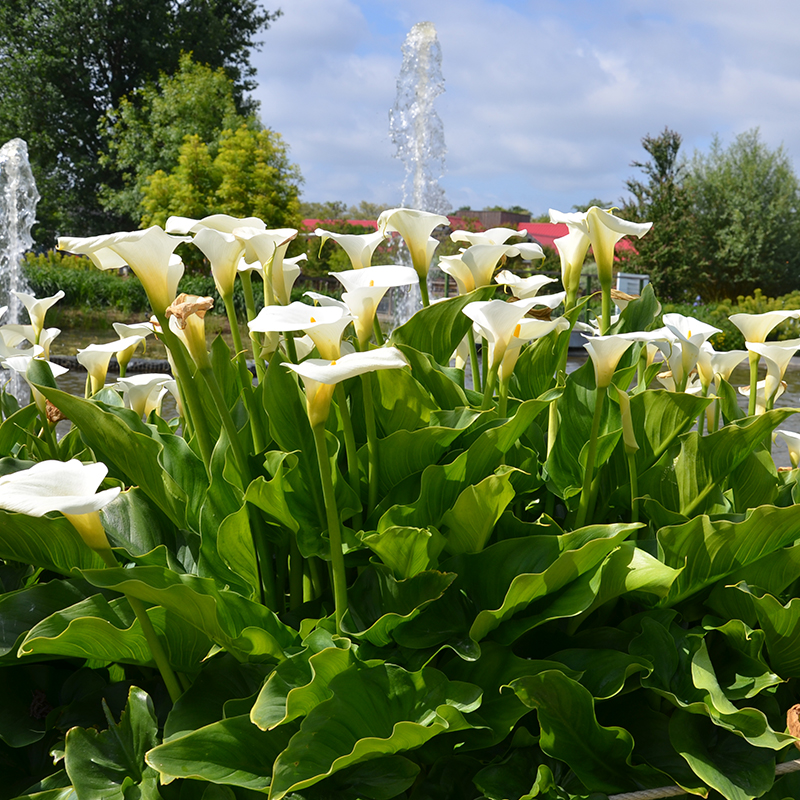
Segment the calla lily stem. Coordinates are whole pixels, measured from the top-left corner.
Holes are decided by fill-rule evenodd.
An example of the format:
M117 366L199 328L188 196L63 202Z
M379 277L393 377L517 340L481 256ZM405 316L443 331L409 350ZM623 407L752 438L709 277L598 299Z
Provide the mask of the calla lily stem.
M342 542L338 511L328 455L324 423L312 427L317 453L319 470L322 486L329 534L335 608L336 629L341 633L341 625L343 616L347 608L347 599L346 576L342 546Z
M419 278L419 284L423 306L427 308L430 304L429 295L427 284L427 277L420 275Z
M342 421L344 438L348 469L348 475L351 487L359 499L360 497L360 474L356 443L351 417L347 403L347 399L343 383L337 383L334 390ZM362 523L361 513L357 511L353 524L356 529L360 529Z
M361 377L364 402L365 418L369 466L368 483L369 481L367 517L371 514L377 504L378 488L378 462L379 458L377 442L377 435L372 390L371 373L364 373Z
M481 410L486 410L491 407L493 399L495 386L497 382L498 365L496 365L489 370L486 376L484 387L483 401L481 406Z
M595 406L590 437L588 445L587 456L581 495L575 526L577 528L583 527L590 509L592 492L591 492L597 448L597 441L599 432L605 388L597 388Z
M635 452L627 452L626 457L630 479L631 495L631 522L635 523L639 521L638 475L636 464Z
M141 627L150 651L163 679L171 700L174 704L183 694L174 672L164 651L144 605L141 600L126 594L127 599ZM111 551L98 549L97 552L108 568L118 568L119 566Z
M479 392L483 389L477 349L474 335L471 327L467 334L469 346L470 359L473 381L473 389Z
M752 416L756 413L757 395L757 380L758 366L760 358L759 354L751 350L749 354L750 380L750 390L748 402L748 416Z

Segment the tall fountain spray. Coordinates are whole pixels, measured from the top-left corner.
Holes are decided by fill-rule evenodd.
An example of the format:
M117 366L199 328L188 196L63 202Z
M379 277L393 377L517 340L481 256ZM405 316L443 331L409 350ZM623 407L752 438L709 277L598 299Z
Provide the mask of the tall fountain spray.
M7 322L19 322L18 315L21 304L12 291L26 291L27 287L21 267L22 256L32 245L31 229L35 221L35 211L39 196L29 164L27 146L23 139L15 138L0 147L0 305L8 305Z
M389 113L391 137L397 148L395 156L404 162L405 176L402 189L402 206L446 215L451 209L439 181L444 171L444 159L446 148L442 121L434 107L434 100L444 92L444 80L441 68L442 54L435 27L432 22L420 22L413 26L402 47L403 61L397 81L397 92L394 106ZM420 306L419 287L412 287L409 293L397 298L394 317L396 325L408 319ZM402 253L405 263L411 263L407 253Z
M434 107L434 99L444 92L444 80L441 68L442 54L434 23L422 22L413 26L402 47L403 61L397 81L397 93L394 106L390 113L390 135L397 148L396 156L404 162L405 170L402 206L438 213L446 214L450 209L439 180L443 173L446 148L442 121Z
M12 292L28 290L21 266L22 256L32 245L31 229L35 221L35 210L39 197L28 159L27 144L17 137L0 147L0 305L8 305L7 315L3 322L18 323L21 303ZM27 392L27 387L19 374L12 372L8 392L22 402Z

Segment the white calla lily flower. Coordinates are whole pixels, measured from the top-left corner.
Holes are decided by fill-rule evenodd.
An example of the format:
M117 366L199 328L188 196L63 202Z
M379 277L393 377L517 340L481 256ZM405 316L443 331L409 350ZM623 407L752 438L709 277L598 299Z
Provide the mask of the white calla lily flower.
M584 345L591 358L594 368L596 383L599 390L610 385L619 362L623 355L634 342L632 339L614 335L608 336L598 336L590 338Z
M317 228L314 233L322 239L322 244L329 239L333 240L344 249L350 260L354 270L370 267L373 254L379 245L386 240L386 234L380 230L364 234L347 234L337 233Z
M536 296L540 289L549 283L556 282L556 279L545 275L534 275L524 278L516 275L508 270L503 270L495 276L495 281L499 284L509 288L514 297L520 299L524 299Z
M0 477L0 509L35 517L41 517L56 510L68 518L89 547L98 551L108 551L109 545L98 512L118 496L121 490L117 487L98 492L97 490L107 474L107 466L102 463L84 464L76 460L64 461L42 461L27 469Z
M765 359L767 366L767 371L764 383L764 396L767 409L771 408L777 396L778 389L783 379L786 370L792 358L800 347L800 340L789 340L784 342L768 343L758 343L746 342L746 346L749 351L754 352Z
M111 357L119 351L123 351L128 348L138 346L145 338L140 335L135 335L118 340L101 344L91 344L86 347L77 351L77 362L86 369L90 377L91 393L95 394L103 388Z
M800 318L800 310L778 310L759 314L753 314L739 313L730 315L729 320L741 331L747 342L756 343L764 343L770 332L779 324L787 320Z
M377 221L378 231L385 235L395 231L399 233L407 245L414 267L420 279L426 278L435 246L439 243L431 239L431 233L436 227L449 225L449 219L443 215L407 208L388 209L381 213Z
M271 287L275 297L280 304L289 305L289 295L286 291L286 280L283 274L284 266L284 258L290 243L297 237L298 231L290 228L266 230L243 226L234 229L233 234L242 240L245 245L245 259L248 264L258 261L263 269L262 275Z
M516 230L503 227L495 227L484 231L476 232L464 230L456 230L451 233L450 237L453 242L466 242L470 245L502 245L507 243L508 239L513 238L517 238L525 236L525 231Z
M161 403L158 396L162 390L166 391L166 384L172 380L172 376L168 374L154 373L143 373L119 379L116 385L122 392L127 405L140 417L147 417L151 410Z
M59 237L57 248L71 253L87 255L97 267L103 270L118 269L127 265L140 280L154 310L160 315L177 295L177 288L184 271L183 261L174 252L175 248L183 242L191 241L191 237L170 235L157 225L140 231L121 232L87 238Z
M773 432L773 441L782 440L787 447L792 468L797 469L800 464L800 433L780 429Z
M28 312L34 333L33 343L38 344L40 335L44 327L45 314L48 309L65 296L63 291L59 291L51 297L38 299L33 295L21 292L11 291L23 304Z
M200 219L196 219L178 216L170 216L166 221L165 229L168 233L185 235L198 232L204 228L211 229L225 233L232 233L234 229L244 227L262 230L266 229L266 224L260 219L256 217L239 218L224 214L213 214Z
M766 379L756 383L756 399L754 415L764 415L767 409L767 404L765 391L766 387ZM772 399L772 404L786 391L787 385L786 381L781 381ZM751 387L747 385L737 387L738 394L750 399Z
M46 415L46 398L30 382L27 376L28 369L33 358L38 356L20 355L16 355L4 359L1 364L3 368L10 370L22 376L30 388L32 399L41 415ZM68 369L52 362L48 362L54 378L59 377L69 371ZM33 347L35 352L39 347L38 345Z
M736 350L717 352L710 343L705 342L700 349L697 361L697 370L702 384L707 388L714 381L718 387L721 380L728 381L733 371L748 355L747 351Z
M549 321L525 317L517 325L507 347L498 371L498 378L503 383L509 381L517 362L523 345L527 343L544 337L555 331L569 330L569 323L563 316Z
M325 423L328 417L332 395L337 383L359 375L384 369L393 369L408 366L407 360L399 350L393 347L387 347L366 351L352 353L333 360L319 359L308 359L299 364L284 363L283 365L297 373L302 378L306 392L308 415L312 428Z
M574 305L580 285L581 272L590 242L589 233L577 227L570 229L567 235L555 239L554 243L559 254L561 265L561 274L562 284L568 296L570 308ZM551 222L554 212L551 210Z
M239 262L245 250L244 242L232 234L209 228L202 227L195 235L193 242L209 261L213 278L218 291L223 300L232 298L234 289L235 279L237 275Z
M490 370L499 368L508 347L525 314L537 303L535 298L510 302L506 302L502 300L478 301L467 304L462 312L476 324L489 344L489 358Z
M341 337L346 327L353 321L353 317L340 306L311 306L297 301L285 306L268 306L262 309L256 317L247 325L252 332L274 333L303 330L313 340L321 356L329 360L335 360L340 356Z

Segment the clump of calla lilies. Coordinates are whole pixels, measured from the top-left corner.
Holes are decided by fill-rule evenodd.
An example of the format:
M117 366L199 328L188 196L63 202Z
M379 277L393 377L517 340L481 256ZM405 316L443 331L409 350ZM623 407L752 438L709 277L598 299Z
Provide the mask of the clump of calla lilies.
M549 212L552 223L566 223L568 234L556 240L561 269L546 275L543 249L522 232L502 227L483 231L450 230L448 217L406 207L384 211L371 232L352 236L317 228L313 235L345 251L352 268L330 274L340 286L339 296L295 291L304 259L286 256L298 230L268 228L262 220L217 214L200 219L171 217L164 228L58 239L58 250L87 257L100 270L130 269L146 290L153 316L114 326L118 339L88 344L76 353L86 376L84 398L71 398L57 387L65 368L50 362L50 347L59 330L45 327L45 313L64 293L41 299L18 292L31 324L0 326L0 364L28 381L32 400L29 413L4 400L0 439L11 443L9 465L0 478L0 509L46 523L66 517L81 545L99 560L87 575L98 586L116 586L132 610L171 703L191 691L192 677L177 669L164 626L153 625L153 609L179 591L198 593L182 612L210 638L209 657L227 649L240 662L283 664L297 655L299 637L314 636L319 652L338 648L339 669L392 644L404 658L407 639L391 637L447 588L428 594L419 576L436 583L439 569L482 571L468 560L524 529L588 542L602 526L625 532L641 563L654 561L656 531L702 510L734 518L739 488L676 481L675 492L656 498L658 474L678 470L713 437L733 454L745 446L775 483L775 496L791 483L764 460L774 443L786 444L794 475L800 461L799 435L777 427L792 411L775 408L800 340L767 341L777 324L800 317L800 309L731 316L746 341L746 350L717 352L710 342L720 330L691 317L662 311L650 287L635 297L614 290L615 250L622 237L642 238L652 225L623 220L613 210L593 207L582 213ZM151 518L185 538L182 555L195 571L156 589L146 581L162 561L170 575L178 556L143 550L133 560L120 542L120 518L137 525ZM196 246L206 258L221 301L180 292L183 265L177 246ZM152 335L166 345L170 372L130 374L131 359ZM419 286L421 308L394 327L380 310L386 294L408 292ZM498 594L469 630L504 626L526 604ZM600 278L600 315L592 320L579 277L590 247ZM403 238L408 264L372 265L373 254L390 236ZM213 311L228 315L233 347L207 338L204 318ZM219 610L234 592L259 608L259 622L245 625L241 604L231 613ZM430 297L432 269L448 274L459 290L453 298ZM430 635L431 647L450 648L467 662L480 652L463 653L460 642ZM580 338L586 364L568 366L569 345ZM729 381L741 363L749 365L749 382L736 390ZM437 246L447 232L460 251L437 258ZM177 419L161 419L165 394L176 398ZM243 289L246 319L240 320L233 299L237 281ZM139 501L154 510L151 515L127 513ZM164 763L148 756L148 766L170 776ZM283 723L279 717L259 723L262 732ZM120 378L109 381L111 358L115 358ZM218 626L203 616L213 605Z

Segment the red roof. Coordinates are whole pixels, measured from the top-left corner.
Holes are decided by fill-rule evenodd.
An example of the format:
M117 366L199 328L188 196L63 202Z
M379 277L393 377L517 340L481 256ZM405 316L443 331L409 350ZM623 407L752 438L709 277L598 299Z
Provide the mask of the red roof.
M530 234L540 245L555 248L554 239L567 235L568 231L568 227L566 223L520 223L517 230L523 230ZM627 238L622 238L616 245L616 250L627 250L636 251L633 243Z

